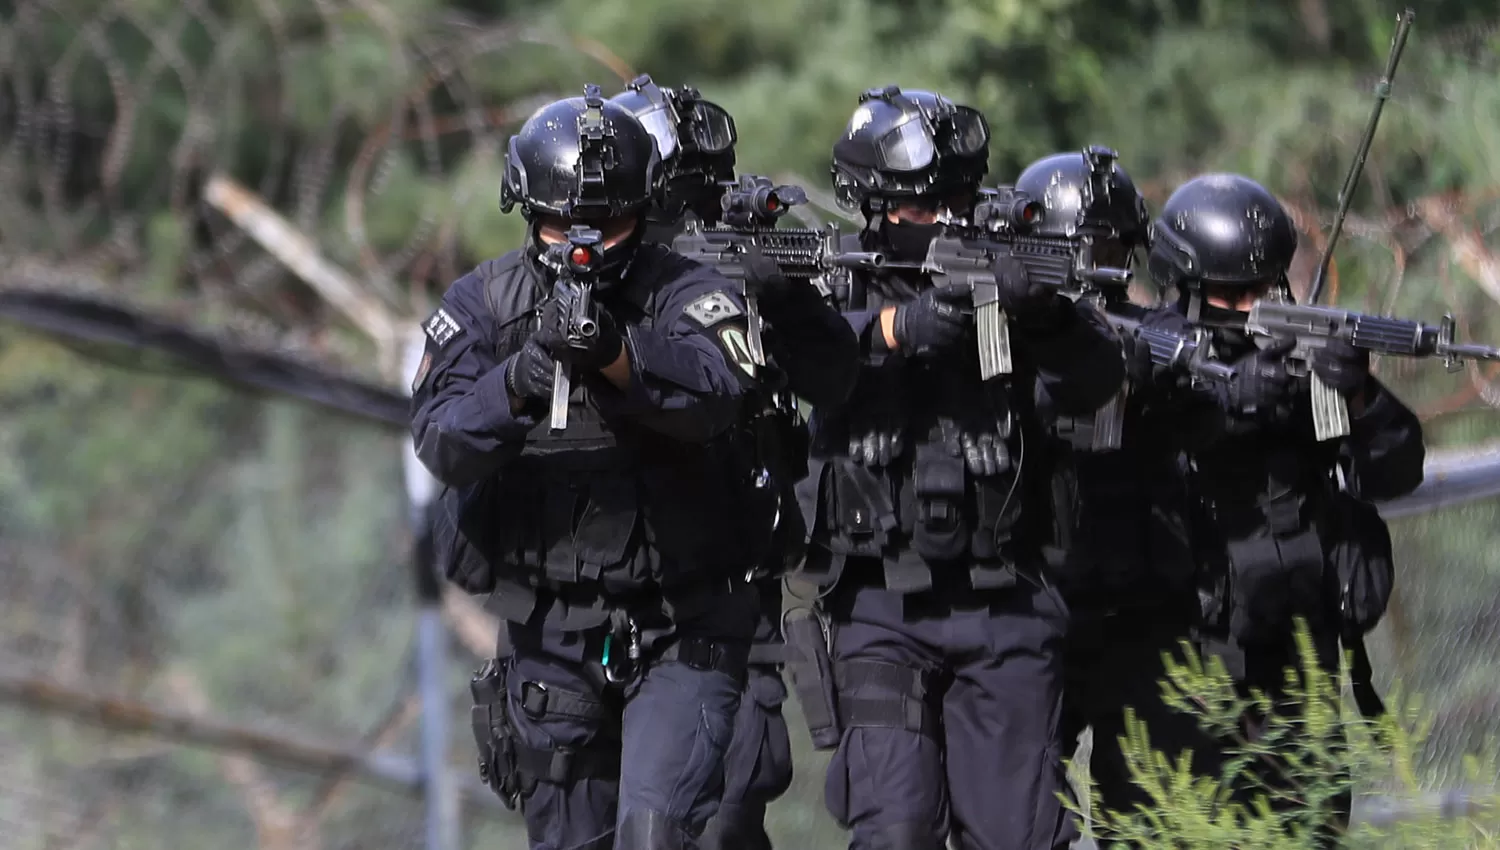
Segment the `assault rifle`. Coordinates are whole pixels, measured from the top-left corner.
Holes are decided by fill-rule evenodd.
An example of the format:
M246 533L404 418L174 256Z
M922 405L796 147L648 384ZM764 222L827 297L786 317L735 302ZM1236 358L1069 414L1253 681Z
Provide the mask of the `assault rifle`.
M1219 325L1253 335L1259 344L1268 345L1279 339L1295 339L1295 346L1286 359L1290 375L1309 379L1313 405L1314 428L1319 441L1348 434L1347 407L1333 389L1312 378L1310 363L1314 353L1336 339L1373 354L1417 358L1440 357L1451 372L1468 360L1500 361L1500 347L1455 342L1455 318L1447 316L1436 326L1409 319L1365 314L1333 307L1291 304L1277 301L1258 301L1253 305L1245 322ZM1211 358L1208 327L1197 327L1185 334L1141 326L1135 320L1111 313L1108 320L1118 329L1148 346L1154 365L1188 375L1196 384L1228 382L1236 375L1233 366Z
M1295 338L1296 344L1288 356L1288 371L1295 376L1310 376L1310 356L1335 338L1374 354L1417 358L1442 357L1448 371L1455 371L1467 360L1500 361L1500 348L1455 342L1455 321L1449 314L1436 326L1406 319L1364 314L1333 307L1301 305L1272 301L1258 301L1251 308L1248 319L1240 329L1269 342L1275 339ZM1310 385L1315 434L1319 441L1347 435L1349 431L1348 409L1342 397L1311 374Z
M673 249L687 258L712 266L729 279L744 281L744 258L755 251L773 260L784 277L795 280L811 280L827 295L850 269L877 269L885 264L884 254L841 251L838 225L830 223L822 229L776 227L779 221L792 206L806 203L806 193L797 186L773 185L769 178L744 174L736 181L723 184L724 192L721 197L722 221L713 225L690 219L683 233L674 238ZM756 297L746 292L749 351L756 365L765 365L760 318Z
M969 218L949 222L943 234L933 240L921 268L938 286L965 284L972 286L981 380L1012 372L1013 366L1007 323L999 305L999 286L992 269L997 258L1008 255L1019 261L1031 281L1044 284L1075 297L1105 285L1120 285L1131 280L1131 272L1123 268L1094 268L1084 246L1069 238L1036 236L1029 233L1044 212L1040 203L1008 186L984 191Z
M567 232L567 242L550 245L546 251L545 262L560 272L554 286L554 293L559 296L571 291L574 295L566 324L566 338L570 346L585 346L598 334L598 325L592 298L603 239L600 232L582 225L575 225ZM555 364L549 427L556 432L567 428L571 380L567 366L560 358Z
M1111 325L1123 334L1131 336L1140 344L1146 345L1153 365L1161 369L1185 375L1196 385L1208 383L1226 383L1234 377L1235 371L1231 365L1212 358L1211 333L1207 328L1197 326L1183 334L1162 328L1143 327L1136 319L1108 311L1106 316Z

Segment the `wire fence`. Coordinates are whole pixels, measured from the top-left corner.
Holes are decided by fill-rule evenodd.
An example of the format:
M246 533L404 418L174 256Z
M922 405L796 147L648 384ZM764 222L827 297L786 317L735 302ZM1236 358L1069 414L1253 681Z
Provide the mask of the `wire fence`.
M304 848L424 846L410 539L401 482L400 394L395 373L334 304L209 191L225 175L284 217L314 252L359 282L361 306L403 322L422 314L443 285L477 260L514 245L519 231L494 210L503 135L537 104L586 79L629 78L635 71L600 45L545 26L493 25L434 4L350 0L150 1L23 0L0 6L0 314L48 335L0 325L0 832L0 850L150 846ZM1380 679L1425 694L1434 725L1422 758L1427 788L1462 786L1462 756L1500 737L1500 517L1493 501L1401 518L1393 524L1403 571L1397 599L1373 643ZM1493 250L1500 214L1498 187L1476 185L1358 213L1347 225L1343 272L1376 279L1382 298L1356 307L1474 318L1463 332L1499 334L1500 258ZM455 698L450 768L463 778L466 846L522 846L517 820L475 789L463 697L468 672L492 647L491 622L468 601L450 594L443 610L459 650L442 676ZM1376 366L1450 446L1493 438L1500 370L1469 365L1460 376L1390 359ZM820 804L824 756L812 752L790 704L798 775L769 824L779 847L835 847L844 841ZM1300 286L1310 277L1328 211L1290 196L1306 245L1294 272ZM1166 179L1142 182L1154 205L1172 188Z

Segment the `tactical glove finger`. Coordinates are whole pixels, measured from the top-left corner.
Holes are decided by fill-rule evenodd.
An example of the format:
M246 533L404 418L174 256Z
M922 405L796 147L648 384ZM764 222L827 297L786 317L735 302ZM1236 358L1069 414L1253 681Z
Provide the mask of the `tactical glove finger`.
M976 475L982 475L982 461L980 449L973 436L969 434L963 434L960 439L963 454L966 466L970 473Z
M1000 473L997 443L994 436L990 434L985 434L980 436L979 443L983 470L982 474L986 476L994 476Z

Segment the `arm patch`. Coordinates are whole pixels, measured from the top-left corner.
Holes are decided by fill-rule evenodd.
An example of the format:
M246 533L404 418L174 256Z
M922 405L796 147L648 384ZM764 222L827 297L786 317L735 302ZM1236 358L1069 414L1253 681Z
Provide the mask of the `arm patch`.
M435 345L441 348L464 333L463 329L458 323L445 309L440 307L423 323L422 327L424 332Z
M746 329L737 323L720 329L717 333L719 342L731 363L737 366L751 378L756 378L756 366L750 350Z
M700 296L684 308L684 314L702 326L709 327L722 321L744 315L744 310L723 292L713 291Z

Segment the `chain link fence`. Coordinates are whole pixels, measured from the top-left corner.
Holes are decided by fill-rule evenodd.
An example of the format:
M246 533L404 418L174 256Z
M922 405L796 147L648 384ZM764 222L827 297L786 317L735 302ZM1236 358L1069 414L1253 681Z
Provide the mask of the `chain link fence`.
M0 754L0 849L157 847L392 848L422 846L412 584L399 429L378 425L368 408L350 418L203 380L206 361L160 358L121 338L73 344L0 325ZM370 308L408 322L471 263L513 246L520 230L495 210L499 144L533 106L586 80L628 79L635 71L602 46L546 25L492 24L442 7L363 0L185 0L21 0L0 4L0 293L50 291L127 304L210 333L221 377L257 371L235 345L286 355L327 372L395 386L394 375L332 305L210 195L213 178L227 175L280 214L306 238L302 249L349 271ZM1462 785L1462 757L1500 737L1500 507L1486 501L1394 522L1402 572L1397 600L1373 642L1380 680L1425 695L1434 725L1422 761L1431 788ZM1431 317L1434 310L1475 318L1463 331L1499 339L1500 263L1492 233L1500 223L1500 155L1463 190L1403 201L1350 219L1342 270L1375 278L1384 300L1352 306ZM1381 361L1377 368L1421 413L1445 446L1493 438L1497 370L1472 366L1451 378L1426 365ZM517 819L474 792L464 699L467 674L492 645L486 617L452 597L445 609L460 648L446 677L456 698L451 766L465 777L466 846L523 846ZM811 751L794 703L789 705L798 775L770 816L778 847L838 847L846 840L822 808L823 755ZM1290 197L1309 248L1298 257L1297 282L1308 279L1328 212ZM1460 40L1478 63L1494 28ZM1441 79L1401 81L1400 92L1442 88ZM1155 205L1173 183L1142 181ZM257 389L296 394L284 376Z

